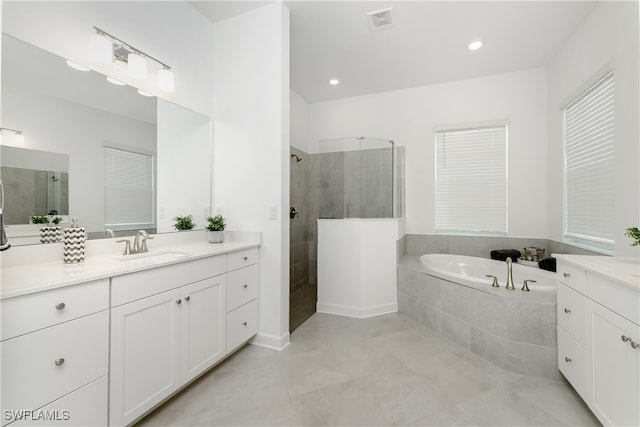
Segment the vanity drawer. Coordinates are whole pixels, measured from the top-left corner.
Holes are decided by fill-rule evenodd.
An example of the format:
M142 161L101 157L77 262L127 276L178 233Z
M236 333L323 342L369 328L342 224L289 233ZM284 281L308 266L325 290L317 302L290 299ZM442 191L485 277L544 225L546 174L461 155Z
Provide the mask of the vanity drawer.
M46 426L75 426L79 427L100 426L107 426L108 400L108 376L105 375L85 386L55 401L39 410L48 415L56 418L46 420ZM38 419L34 420L23 419L11 424L11 427L24 426L43 426L43 421Z
M256 248L247 249L227 254L227 271L235 270L249 265L256 264L258 259L258 249Z
M558 368L584 400L585 402L590 403L589 396L588 385L591 381L587 378L588 372L588 358L587 351L581 346L563 329L559 326L558 331Z
M227 314L227 353L232 351L245 342L257 333L257 300L254 300Z
M75 390L108 373L109 312L105 310L88 316L1 342L2 396L2 410L27 410L40 408L60 397Z
M108 279L103 279L82 284L1 300L2 325L1 330L1 339L5 340L20 335L54 325L107 309L109 304L109 286Z
M111 278L111 308L133 301L157 294L212 277L226 273L226 255L219 255L156 268L115 277Z
M257 290L258 276L257 265L254 265L244 268L232 271L227 274L227 312L230 312L242 305L252 300L257 298Z
M587 317L586 313L587 307L587 300L585 296L575 291L562 283L558 283L557 290L557 318L558 324L576 340L580 344L586 347L586 333Z
M557 280L565 284L575 290L583 294L586 294L586 272L585 270L563 262L557 262Z
M590 299L609 309L637 325L640 325L640 289L634 288L607 279L592 272L588 272L588 277L587 294Z

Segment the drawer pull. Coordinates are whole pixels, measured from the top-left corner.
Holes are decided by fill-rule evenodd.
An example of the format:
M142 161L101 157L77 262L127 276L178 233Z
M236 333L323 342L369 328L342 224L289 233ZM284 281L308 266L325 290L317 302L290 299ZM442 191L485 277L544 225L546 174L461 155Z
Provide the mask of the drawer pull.
M247 321L243 322L243 326L247 326L247 322L245 322Z
M571 274L570 276L570 273L565 273L567 272L563 273L563 276L566 278L570 278Z
M243 288L247 289L245 288L248 288L248 286L249 285L245 284L244 283Z
M60 358L54 361L54 362L56 366L62 366L64 364L65 360L64 358Z
M185 301L189 302L190 300L190 296L187 296L183 299L185 299Z
M245 255L243 258L244 261L247 261L248 259L247 255L246 257Z
M565 357L565 362L567 363L571 363L572 361L573 360L569 357Z
M631 341L631 338L625 335L622 335L621 338L622 342L627 342Z
M176 302L177 304L181 304L182 300L180 299L179 298Z
M567 308L564 308L564 312L567 314L570 314L571 312L571 310Z
M55 308L60 311L61 310L63 310L66 306L64 302L62 302L57 304L56 303Z
M631 341L630 344L633 349L637 349L640 348L640 344L638 344L633 341Z

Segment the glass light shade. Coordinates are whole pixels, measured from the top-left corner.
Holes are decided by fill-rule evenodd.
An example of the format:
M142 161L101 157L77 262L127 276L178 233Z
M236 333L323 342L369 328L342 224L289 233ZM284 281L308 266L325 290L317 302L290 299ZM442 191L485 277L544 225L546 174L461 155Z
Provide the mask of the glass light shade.
M70 67L76 70L81 71L90 71L90 68L84 66L80 64L74 62L70 60L66 60L66 64Z
M168 92L175 92L175 80L173 72L169 69L163 68L158 71L157 80L158 88L163 91Z
M110 63L112 60L112 42L107 37L99 33L95 33L90 36L89 45L89 53L90 57L97 61L101 63Z
M109 76L107 76L106 79L109 83L120 86L124 86L127 84L121 81Z
M135 53L130 53L127 58L128 64L128 72L131 77L139 79L145 79L147 76L147 64L146 60L142 55Z
M24 145L24 135L21 133L15 133L12 137L12 143L15 145Z
M141 95L147 97L151 97L156 96L152 94L141 90L142 89L138 89L137 92Z

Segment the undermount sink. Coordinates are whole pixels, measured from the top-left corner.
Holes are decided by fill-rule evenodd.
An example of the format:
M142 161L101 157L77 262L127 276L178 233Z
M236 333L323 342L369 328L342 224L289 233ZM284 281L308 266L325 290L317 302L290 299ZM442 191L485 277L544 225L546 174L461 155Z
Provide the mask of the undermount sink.
M173 251L159 251L157 252L150 252L139 254L123 255L115 258L118 260L126 262L133 266L138 265L147 265L173 261L175 261L188 255L184 253Z

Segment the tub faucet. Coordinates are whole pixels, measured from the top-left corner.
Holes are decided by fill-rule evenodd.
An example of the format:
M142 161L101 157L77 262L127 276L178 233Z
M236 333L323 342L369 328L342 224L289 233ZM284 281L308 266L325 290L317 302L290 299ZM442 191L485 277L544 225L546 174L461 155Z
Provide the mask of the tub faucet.
M515 289L513 281L512 270L512 259L508 256L506 260L507 266L507 280L506 289L510 290L514 290Z

